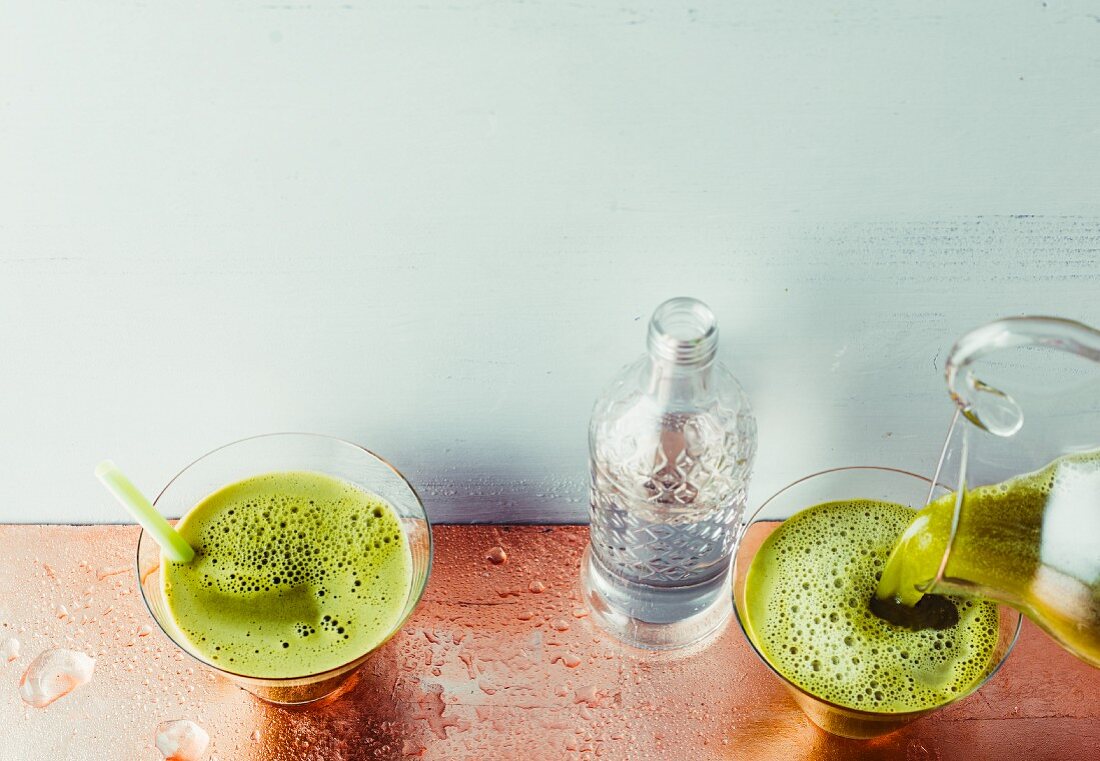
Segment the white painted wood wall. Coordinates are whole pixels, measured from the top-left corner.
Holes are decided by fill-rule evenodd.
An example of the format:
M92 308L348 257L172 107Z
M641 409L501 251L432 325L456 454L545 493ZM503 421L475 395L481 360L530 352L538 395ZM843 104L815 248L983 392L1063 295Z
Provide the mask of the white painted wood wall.
M110 455L151 493L194 456L239 437L278 430L314 430L352 439L389 456L419 486L436 520L584 520L587 413L605 380L642 350L647 314L665 297L687 293L709 301L722 322L722 356L741 378L759 414L760 446L751 502L808 472L835 465L876 462L930 472L951 412L942 384L942 357L957 333L994 317L1039 311L1100 323L1100 8L1093 2L712 2L559 2L252 0L197 4L107 0L0 2L0 521L122 521L91 475L96 461Z

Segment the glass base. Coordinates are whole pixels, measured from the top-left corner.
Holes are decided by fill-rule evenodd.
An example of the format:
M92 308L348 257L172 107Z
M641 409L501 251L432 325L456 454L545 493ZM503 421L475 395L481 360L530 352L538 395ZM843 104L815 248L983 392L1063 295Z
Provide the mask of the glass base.
M698 644L716 634L730 616L732 607L728 572L704 583L678 588L662 588L636 583L611 575L588 547L585 551L581 566L581 588L593 620L606 631L628 645L647 650L672 650Z
M358 664L335 675L312 682L310 676L297 680L270 680L232 675L225 676L239 687L264 702L290 708L298 706L307 706L318 702L337 698L354 688L358 681Z

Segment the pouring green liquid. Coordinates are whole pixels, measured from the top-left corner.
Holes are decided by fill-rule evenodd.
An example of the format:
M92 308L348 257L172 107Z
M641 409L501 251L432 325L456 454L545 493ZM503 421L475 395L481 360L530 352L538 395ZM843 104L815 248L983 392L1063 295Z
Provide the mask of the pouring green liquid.
M198 655L226 671L252 677L279 678L313 675L341 666L380 646L401 618L411 587L411 558L408 543L395 512L384 500L336 478L313 472L280 472L257 476L226 486L197 504L175 527L197 554L189 563L163 561L163 589L168 612L183 638Z
M959 599L950 600L957 613L954 625L939 629L912 630L887 623L872 612L869 603L888 553L911 519L914 511L902 505L873 501L857 500L822 504L802 511L777 526L756 552L747 574L743 623L750 639L771 665L789 681L817 697L838 705L879 713L906 713L938 707L969 691L995 667L993 655L998 639L998 612L992 603Z
M936 580L950 538L957 494L947 495L930 503L913 518L888 558L875 597L904 606L915 606L926 590L986 598L1008 603L1032 619L1074 654L1093 665L1100 666L1100 450L1061 457L1043 469L996 484L963 491L958 524L941 579Z

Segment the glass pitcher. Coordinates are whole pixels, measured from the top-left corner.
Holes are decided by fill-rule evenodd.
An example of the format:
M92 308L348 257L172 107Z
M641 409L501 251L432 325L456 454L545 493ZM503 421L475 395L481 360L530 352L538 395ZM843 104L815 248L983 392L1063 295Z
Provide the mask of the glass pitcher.
M1092 665L1100 667L1100 332L1080 323L1052 317L1024 317L999 320L966 333L954 346L946 363L946 383L956 409L933 481L955 487L954 493L932 498L905 532L883 571L877 597L913 606L926 593L979 596L1009 604L1024 613L1073 654Z

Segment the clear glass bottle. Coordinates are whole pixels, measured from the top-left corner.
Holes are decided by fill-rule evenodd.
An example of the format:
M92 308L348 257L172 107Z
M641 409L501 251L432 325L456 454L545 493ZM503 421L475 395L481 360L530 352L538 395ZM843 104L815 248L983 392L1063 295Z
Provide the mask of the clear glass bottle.
M629 644L650 649L672 649L696 642L716 630L732 610L727 580L738 525L746 505L746 489L756 448L756 425L747 398L734 376L716 359L718 332L714 314L703 302L690 298L674 298L658 306L648 326L648 353L621 371L596 402L589 429L590 463L590 544L582 563L582 583L593 617L606 629Z

